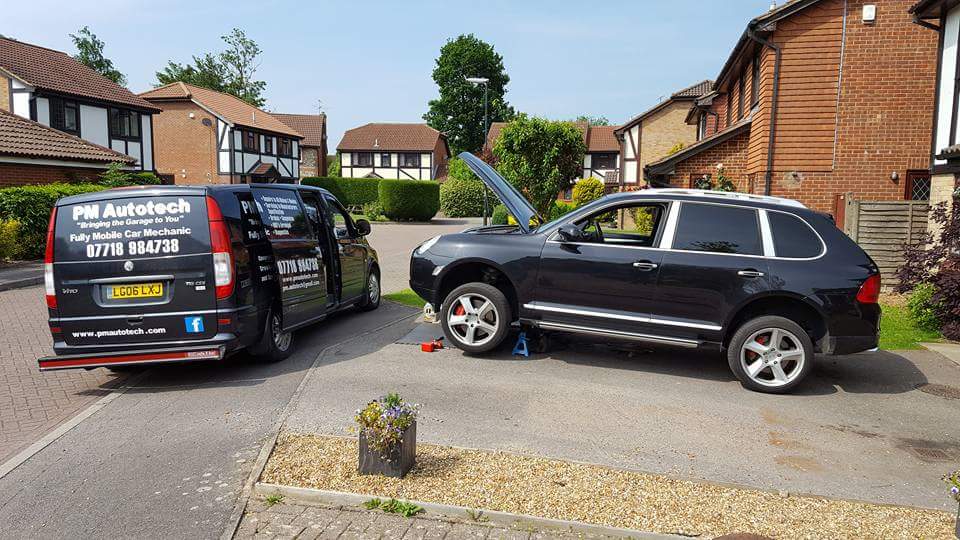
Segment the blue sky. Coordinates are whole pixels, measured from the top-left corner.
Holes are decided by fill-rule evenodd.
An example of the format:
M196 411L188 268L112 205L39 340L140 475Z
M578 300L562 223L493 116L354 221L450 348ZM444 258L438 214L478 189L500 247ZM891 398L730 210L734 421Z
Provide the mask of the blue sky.
M462 33L472 33L496 46L511 78L506 99L520 111L552 118L571 118L581 114L601 115L619 123L655 104L661 97L703 79L715 77L749 19L767 10L770 0L640 0L617 2L550 1L409 1L283 2L234 0L227 2L199 0L63 2L32 0L4 5L0 34L73 53L68 34L87 24L107 45L106 53L127 76L133 92L149 89L155 81L154 73L169 60L188 62L192 54L221 50L220 36L239 26L264 49L258 77L266 82L267 109L278 112L315 112L320 99L329 118L328 134L331 154L345 130L372 121L418 122L437 91L430 74L442 43Z

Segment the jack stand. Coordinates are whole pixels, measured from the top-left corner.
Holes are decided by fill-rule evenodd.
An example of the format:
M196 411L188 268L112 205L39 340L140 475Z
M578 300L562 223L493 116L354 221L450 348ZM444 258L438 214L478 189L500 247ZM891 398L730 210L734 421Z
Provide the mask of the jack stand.
M520 356L529 357L530 353L528 346L527 339L525 331L521 331L518 338L516 345L513 349L512 354L516 356Z

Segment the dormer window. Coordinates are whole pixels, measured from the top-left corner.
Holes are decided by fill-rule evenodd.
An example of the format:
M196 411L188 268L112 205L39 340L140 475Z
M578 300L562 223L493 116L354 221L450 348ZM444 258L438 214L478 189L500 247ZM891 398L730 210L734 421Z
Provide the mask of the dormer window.
M140 125L141 125L140 114L134 111L124 109L110 108L110 134L111 138L120 139L140 139L141 134Z
M76 102L57 98L49 98L50 116L50 126L56 129L78 136L80 135L80 124L79 107Z

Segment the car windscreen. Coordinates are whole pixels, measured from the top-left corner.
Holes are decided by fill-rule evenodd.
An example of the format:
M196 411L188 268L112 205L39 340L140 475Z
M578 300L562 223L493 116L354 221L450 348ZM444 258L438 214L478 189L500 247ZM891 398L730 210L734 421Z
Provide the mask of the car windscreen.
M54 254L55 262L72 261L94 261L175 256L210 252L209 231L205 199L201 196L161 196L157 197L121 197L96 201L88 201L58 207L56 216Z

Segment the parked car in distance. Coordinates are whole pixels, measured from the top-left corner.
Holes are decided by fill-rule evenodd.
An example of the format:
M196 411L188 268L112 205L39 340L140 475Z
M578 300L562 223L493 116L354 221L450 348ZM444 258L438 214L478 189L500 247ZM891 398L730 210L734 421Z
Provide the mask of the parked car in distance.
M794 388L810 373L815 353L848 354L875 348L878 342L880 276L876 263L824 214L812 211L795 201L772 197L678 189L654 189L608 195L550 223L544 223L521 194L484 162L465 152L460 156L501 199L519 225L484 227L432 238L413 250L410 266L411 288L436 309L448 342L470 353L486 353L500 344L515 321L547 331L568 332L676 346L724 351L731 370L747 389L781 394Z
M375 309L380 303L380 272L377 254L364 238L371 230L367 220L354 220L334 196L325 190L304 186L276 184L189 187L173 186L115 189L60 199L51 213L45 257L46 298L55 355L39 359L40 370L123 366L199 360L218 360L243 348L266 361L280 361L293 353L293 331L347 308Z

